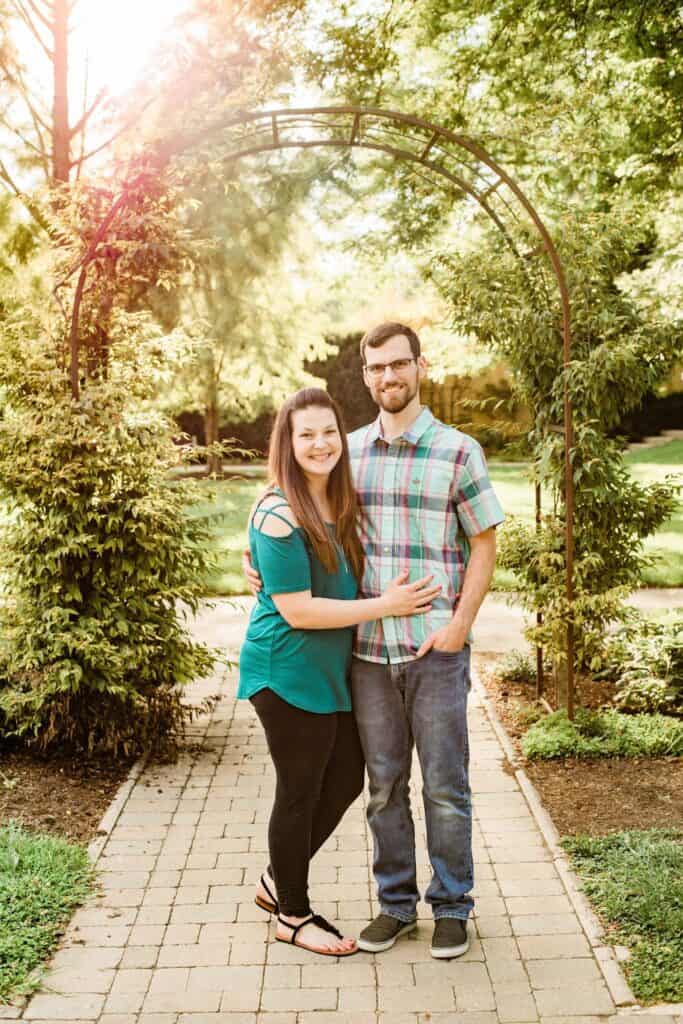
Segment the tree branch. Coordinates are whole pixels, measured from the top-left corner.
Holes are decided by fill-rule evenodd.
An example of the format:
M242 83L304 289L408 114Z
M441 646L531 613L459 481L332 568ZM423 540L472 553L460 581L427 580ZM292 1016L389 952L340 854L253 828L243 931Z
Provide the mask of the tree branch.
M48 29L52 34L53 28L53 23L48 16L43 13L38 6L35 0L24 0L36 16Z
M54 58L54 54L42 38L36 25L30 15L23 6L22 0L9 0L12 6L24 22L50 61Z
M41 145L37 146L27 138L24 135L18 128L13 125L3 116L0 119L0 124L3 124L5 128L17 136L26 147L32 150L44 161L47 155L47 154L42 145L42 138L40 139Z
M17 66L14 72L4 59L0 50L0 69L8 80L18 91L22 100L24 101L30 112L33 119L40 124L45 132L50 133L50 128L48 124L38 112L31 102L29 90L23 78L21 68Z
M3 161L0 158L0 181L4 182L9 189L19 199L35 221L48 235L52 237L52 232L50 226L40 211L29 197L20 190L12 178Z
M81 270L77 284L72 311L69 340L70 360L70 377L72 396L75 401L79 399L79 355L78 332L80 310L89 264L96 255L97 249L118 212L125 204L128 198L128 192L124 191L114 203L96 231L80 264Z
M85 128L88 120L97 107L104 99L108 92L107 86L100 89L89 108L85 109L79 121L70 129L70 137L72 138L78 134L81 130Z
M86 120L85 114L81 118L81 126L79 146L79 155L78 160L81 161L85 151L86 127ZM86 54L84 79L83 94L83 108L85 113L87 100L87 96L89 81L89 55ZM80 161L77 166L76 177L77 182L80 178L82 164Z
M76 167L78 174L83 163L111 145L127 131L138 121L149 106L155 101L156 97L151 97L143 106L139 112L129 119L111 136L104 142L87 153L70 162L70 168Z

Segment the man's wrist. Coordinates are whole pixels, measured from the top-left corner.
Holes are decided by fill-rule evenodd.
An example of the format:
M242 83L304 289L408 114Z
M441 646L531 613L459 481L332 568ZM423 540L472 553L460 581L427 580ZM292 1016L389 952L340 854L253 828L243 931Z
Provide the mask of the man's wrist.
M448 626L446 630L449 644L461 647L466 644L469 633L469 625L454 618Z

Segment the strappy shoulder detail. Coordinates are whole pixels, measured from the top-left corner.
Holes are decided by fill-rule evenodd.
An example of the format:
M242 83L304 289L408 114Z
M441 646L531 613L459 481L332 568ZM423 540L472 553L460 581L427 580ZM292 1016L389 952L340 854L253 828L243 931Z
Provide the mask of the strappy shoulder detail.
M289 518L292 514L289 504L278 491L270 491L263 495L259 500L252 514L251 525L257 530L267 536L278 537L287 537L297 528L297 524ZM276 498L278 503L263 507L263 502L269 498ZM278 520L287 530L273 523L272 519ZM285 514L279 510L286 510Z

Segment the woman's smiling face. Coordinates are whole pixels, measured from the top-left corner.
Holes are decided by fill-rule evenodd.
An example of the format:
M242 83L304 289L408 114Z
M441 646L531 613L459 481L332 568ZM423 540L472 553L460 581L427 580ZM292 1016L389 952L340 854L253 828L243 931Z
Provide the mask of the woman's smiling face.
M318 406L310 406L294 411L291 415L292 446L295 459L306 477L314 479L329 475L336 465L342 455L342 441L335 413L330 409Z

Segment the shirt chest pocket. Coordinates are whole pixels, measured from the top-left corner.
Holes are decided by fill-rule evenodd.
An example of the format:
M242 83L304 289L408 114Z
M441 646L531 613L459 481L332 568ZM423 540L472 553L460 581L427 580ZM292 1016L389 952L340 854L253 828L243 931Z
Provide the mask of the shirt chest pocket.
M448 533L453 530L455 521L452 512L453 467L449 463L426 459L424 464L418 464L411 474L411 489L413 513L411 517L417 535L414 539L419 540L425 551L425 558L434 557L435 552L441 550L450 540Z

